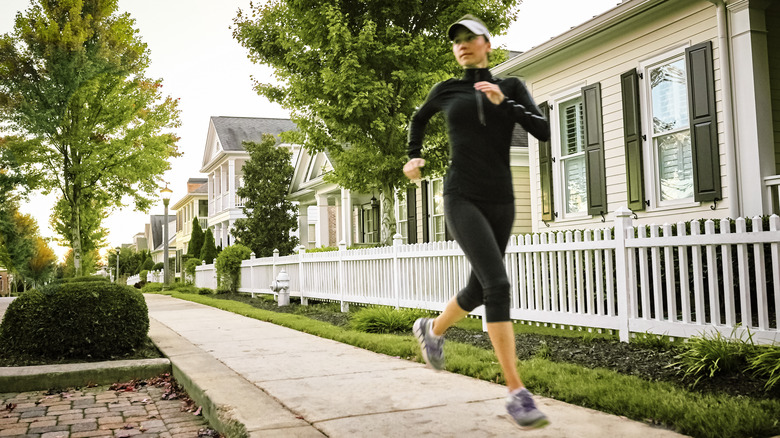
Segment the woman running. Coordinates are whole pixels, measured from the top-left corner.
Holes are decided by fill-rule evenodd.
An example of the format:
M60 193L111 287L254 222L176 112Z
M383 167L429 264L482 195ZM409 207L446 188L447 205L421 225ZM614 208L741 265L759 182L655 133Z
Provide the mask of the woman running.
M501 79L493 77L488 69L488 55L491 51L490 36L486 26L481 20L471 15L467 15L449 27L448 33L456 59L464 69L464 77L442 82L433 87L423 105L415 112L410 123L408 149L409 160L402 171L411 179L419 179L425 162L421 154L425 126L435 113L443 111L446 119L450 149L450 164L444 181L444 206L446 225L472 265L472 270L468 283L447 305L443 313L434 319L421 318L414 323L414 332L420 343L423 357L428 365L437 370L444 369L443 336L446 330L480 305L484 305L488 333L508 385L507 411L518 425L525 428L543 427L549 423L545 415L537 409L530 393L524 386L518 374L514 334L510 314L510 286L503 260L515 215L509 151L514 124L518 123L540 141L546 141L550 137L549 123L539 110L523 83L515 78Z

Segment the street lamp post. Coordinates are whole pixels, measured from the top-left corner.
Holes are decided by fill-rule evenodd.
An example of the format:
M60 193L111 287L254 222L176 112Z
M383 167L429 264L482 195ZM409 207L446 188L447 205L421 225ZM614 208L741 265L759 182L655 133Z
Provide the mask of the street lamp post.
M164 278L164 284L166 285L170 284L169 271L169 263L168 256L169 248L168 225L168 207L172 192L166 185L166 187L161 190L161 196L163 201L164 207L163 237L164 243L164 249L163 254L164 258L163 262Z
M119 264L120 248L117 248L116 251L116 273L115 280L118 284L119 282Z

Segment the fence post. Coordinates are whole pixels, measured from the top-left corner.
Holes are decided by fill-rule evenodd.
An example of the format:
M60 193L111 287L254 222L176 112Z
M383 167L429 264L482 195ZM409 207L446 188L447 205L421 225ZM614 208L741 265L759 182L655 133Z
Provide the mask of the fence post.
M349 304L345 302L346 288L346 282L344 264L344 256L346 252L346 243L343 239L338 245L339 246L338 253L338 282L341 298L341 311L346 314L349 310Z
M627 262L626 233L626 229L633 226L632 219L633 212L624 206L622 206L615 211L615 222L614 229L616 249L615 250L615 261L617 284L617 292L618 310L617 315L619 319L619 336L621 342L629 342L629 306L628 285L630 281L634 281L630 277Z
M308 305L308 298L305 297L304 290L304 279L303 260L305 252L305 246L301 244L298 248L298 262L299 284L299 292L301 299L301 305L306 306Z
M242 288L246 290L247 289L251 290L250 294L253 299L255 295L254 288L255 290L254 273L254 265L253 265L256 255L254 252L250 252L249 273L249 283L248 288ZM244 279L242 275L241 280L243 284Z
M403 237L400 233L396 233L393 237L393 290L395 298L396 303L395 308L398 309L400 308L400 270L399 249L403 241Z
M273 252L272 279L271 281L275 281L278 274L277 271L277 266L279 255L279 250L274 248ZM271 292L274 294L274 299L275 297L278 301L278 293L272 290Z

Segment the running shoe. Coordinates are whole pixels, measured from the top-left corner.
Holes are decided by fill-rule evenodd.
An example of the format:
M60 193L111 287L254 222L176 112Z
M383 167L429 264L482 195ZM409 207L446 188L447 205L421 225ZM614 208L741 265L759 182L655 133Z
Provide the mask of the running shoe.
M444 369L444 354L443 350L444 340L443 336L435 337L432 332L433 319L429 318L418 318L413 325L413 331L420 344L422 355L427 365L434 369L439 370Z
M506 408L509 415L514 422L523 429L531 429L544 427L550 423L547 417L536 407L531 394L527 389L524 388L514 395L510 394L506 401Z

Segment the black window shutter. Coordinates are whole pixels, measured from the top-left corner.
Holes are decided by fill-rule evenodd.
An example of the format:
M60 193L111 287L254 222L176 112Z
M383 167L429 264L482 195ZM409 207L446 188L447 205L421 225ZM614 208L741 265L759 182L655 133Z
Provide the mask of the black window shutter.
M623 119L627 189L628 208L634 211L644 210L645 204L643 169L643 160L641 122L641 112L639 100L639 78L635 68L621 75L621 84Z
M421 180L421 207L422 241L426 243L430 241L429 207L428 202L429 195L428 190L429 182L426 180Z
M406 198L407 212L407 242L410 244L417 243L417 216L416 193L416 187L407 188Z
M694 200L700 202L714 201L721 198L720 164L718 143L712 49L711 40L688 48L685 50L688 86L689 115L691 126L691 139L693 163L694 191Z
M600 82L582 88L582 94L584 110L585 142L585 157L587 188L588 214L593 215L607 214L606 180L605 173L601 95Z
M543 221L552 221L554 217L553 188L552 189L553 176L551 146L551 142L549 141L539 141L539 159L541 203L541 217ZM540 111L545 118L549 120L549 105L546 101L538 105Z

